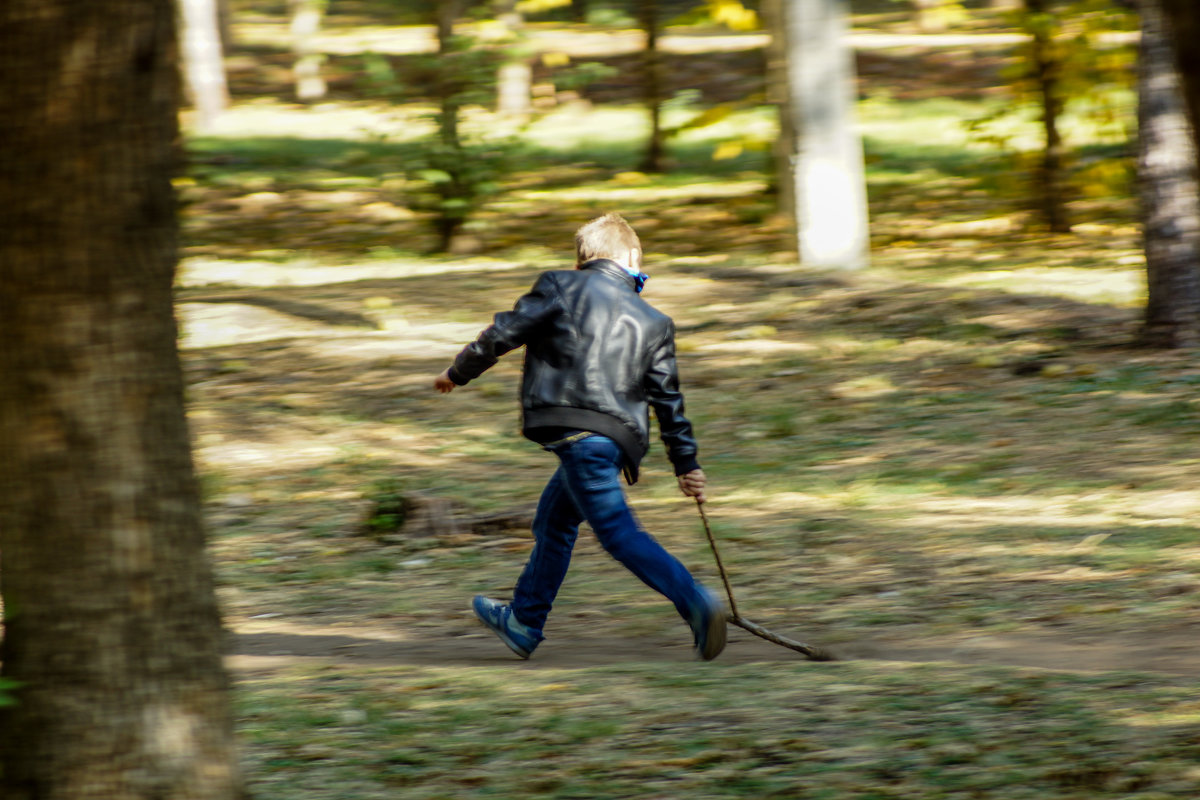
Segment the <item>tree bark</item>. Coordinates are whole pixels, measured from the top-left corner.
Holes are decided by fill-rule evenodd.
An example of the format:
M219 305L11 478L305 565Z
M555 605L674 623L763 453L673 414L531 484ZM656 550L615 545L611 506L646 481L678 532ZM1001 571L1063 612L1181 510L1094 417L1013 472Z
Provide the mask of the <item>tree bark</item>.
M1053 39L1052 23L1046 0L1026 0L1027 22L1031 36L1030 51L1032 77L1040 100L1044 147L1037 175L1038 202L1043 219L1050 231L1062 233L1070 232L1071 226L1066 206L1064 167L1064 145L1058 125L1064 106L1061 83L1062 62Z
M786 0L784 7L784 30L787 42L789 102L795 128L797 157L793 165L799 254L802 265L816 269L859 269L868 266L869 250L865 172L861 140L854 126L854 69L850 51L845 42L846 0Z
M661 172L663 168L664 138L661 120L661 109L663 97L663 60L658 44L660 25L657 3L653 0L639 0L639 20L642 28L646 35L646 43L643 52L643 90L646 106L650 116L651 132L640 168L647 172Z
M295 57L293 68L296 98L302 102L315 102L325 98L327 91L327 85L321 73L321 68L324 58L315 42L327 0L291 0L291 14L290 29L293 53Z
M1183 98L1176 61L1159 0L1139 0L1142 25L1139 71L1139 183L1147 273L1148 295L1142 339L1148 345L1160 347L1200 347L1200 187L1197 183L1197 145Z
M796 156L796 134L788 94L787 57L786 37L783 31L783 0L763 0L760 11L766 28L770 33L767 48L766 79L766 93L768 102L775 107L778 121L778 131L772 148L773 168L772 189L776 195L776 208L779 215L788 222L789 247L795 247L795 187L792 175L793 166Z
M172 301L177 229L171 179L175 167L178 101L173 6L170 0L5 0L0 9L0 202L6 218L0 230L0 539L4 610L3 677L19 682L16 705L0 709L0 795L7 800L233 800L241 795L223 665L220 624L205 546L185 416Z
M1161 0L1161 6L1165 15L1167 33L1171 40L1182 80L1182 88L1194 131L1200 131L1200 49L1197 45L1200 40L1200 5L1194 0Z
M178 0L180 25L183 47L183 61L189 98L196 112L195 127L199 132L212 131L218 117L228 108L229 100L217 6L215 0Z
M528 59L522 56L514 49L499 67L497 77L497 113L519 119L525 119L532 110L532 79L533 71ZM502 0L497 6L496 19L505 29L512 40L519 40L524 26L523 14L518 10L516 0Z

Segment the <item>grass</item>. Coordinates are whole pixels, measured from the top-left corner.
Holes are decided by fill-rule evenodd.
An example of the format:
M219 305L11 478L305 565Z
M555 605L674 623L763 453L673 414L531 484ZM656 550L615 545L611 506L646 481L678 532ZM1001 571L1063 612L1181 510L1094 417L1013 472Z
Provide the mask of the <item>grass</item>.
M631 105L567 106L531 125L506 184L472 222L473 252L430 256L426 223L404 208L401 175L422 110L342 97L312 109L242 97L215 136L190 139L194 168L183 182L185 247L179 295L190 410L222 603L235 638L236 716L255 796L347 800L390 797L707 798L1187 798L1195 796L1200 719L1193 673L1171 654L1195 653L1193 619L1200 583L1194 496L1197 367L1193 353L1153 353L1130 346L1144 292L1137 226L1119 180L1075 207L1085 225L1070 238L1039 233L1006 175L1005 153L968 137L962 124L992 102L987 86L957 86L943 59L911 58L915 74L869 73L862 107L872 211L873 268L864 274L810 274L780 252L783 228L772 216L763 151L713 161L720 143L746 132L769 138L770 116L753 107L673 141L668 175L635 173L645 116ZM652 277L645 297L677 319L681 376L712 484L711 520L744 613L764 625L864 659L814 666L736 638L720 661L692 664L679 620L584 535L539 657L518 663L482 634L464 607L473 592L507 593L532 545L523 532L377 538L363 533L371 491L381 485L437 494L468 515L532 505L553 463L515 430L520 355L509 356L477 383L443 398L430 391L432 377L542 270L569 266L573 227L616 206L642 230ZM708 584L719 582L694 509L678 495L657 443L630 498L644 524ZM1112 141L1081 123L1072 127L1097 156L1114 156Z
M678 666L667 673L632 667L535 672L486 668L297 669L287 673L285 690L275 681L250 681L243 689L239 712L254 722L251 763L261 791L323 796L443 798L536 796L550 798L698 797L925 798L1183 798L1195 788L1199 709L1188 689L1166 681L1119 673L1087 677L993 668L842 664L818 667L740 667Z

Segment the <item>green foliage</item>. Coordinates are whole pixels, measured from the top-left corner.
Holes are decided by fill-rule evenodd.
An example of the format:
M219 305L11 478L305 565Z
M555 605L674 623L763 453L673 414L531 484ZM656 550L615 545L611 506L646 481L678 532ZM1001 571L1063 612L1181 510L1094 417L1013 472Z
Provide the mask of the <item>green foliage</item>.
M18 702L13 692L20 688L20 684L14 680L0 678L0 707L10 706L14 705Z
M501 178L509 171L518 146L514 140L472 143L447 143L428 139L415 144L405 170L409 179L403 198L407 207L430 214L433 226L439 235L439 249L447 250L453 238L485 199L499 190Z
M1028 141L1033 122L1042 118L1046 108L1059 109L1054 124L1062 130L1065 148L1063 166L1067 171L1072 196L1092 196L1109 192L1115 184L1125 193L1132 176L1132 154L1128 151L1105 154L1104 163L1082 156L1078 148L1087 140L1124 143L1129 135L1129 111L1134 101L1136 51L1131 45L1106 39L1116 33L1135 29L1136 17L1106 0L1048 0L1046 11L1034 13L1023 7L1010 13L1010 24L1029 38L1017 48L1016 57L1001 73L1009 99L965 123L973 141L1007 150L1011 179L1028 184L1048 143L1039 140L1035 147ZM1052 98L1042 97L1045 90L1052 92Z
M504 55L501 49L479 46L472 37L457 35L449 39L443 52L417 59L411 74L431 86L439 104L426 115L435 123L436 132L412 144L403 170L408 179L402 199L409 208L428 214L439 237L439 250L449 249L453 238L483 201L497 191L500 179L509 171L517 146L515 140L466 130L463 125L463 108L492 104L495 94L495 77ZM372 95L387 98L400 98L408 88L387 59L374 53L363 56L364 76Z
M408 503L404 495L399 481L393 478L388 478L377 481L365 497L372 505L372 509L365 523L368 533L375 534L391 533L400 530L403 526L407 517Z

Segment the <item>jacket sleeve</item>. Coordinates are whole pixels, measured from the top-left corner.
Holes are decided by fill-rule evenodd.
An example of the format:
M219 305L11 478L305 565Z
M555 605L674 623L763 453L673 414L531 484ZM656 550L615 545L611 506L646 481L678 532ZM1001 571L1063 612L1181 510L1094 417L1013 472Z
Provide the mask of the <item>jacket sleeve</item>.
M648 401L653 409L659 424L660 433L677 476L700 468L697 458L698 449L691 423L684 415L684 399L680 389L675 355L674 328L672 324L663 340L654 351L645 381L645 389Z
M540 325L560 310L559 295L550 273L543 273L528 292L517 300L512 311L501 312L494 315L493 324L481 332L474 342L468 345L458 354L448 372L450 379L458 385L464 385L478 376L496 363L500 356L525 344Z

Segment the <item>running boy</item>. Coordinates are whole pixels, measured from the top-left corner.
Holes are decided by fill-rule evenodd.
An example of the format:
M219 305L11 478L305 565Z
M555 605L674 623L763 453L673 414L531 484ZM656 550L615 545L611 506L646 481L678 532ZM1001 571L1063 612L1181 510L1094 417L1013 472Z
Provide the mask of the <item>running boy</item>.
M682 493L704 503L706 478L697 461L697 447L678 384L672 320L639 298L647 276L641 272L642 250L636 233L620 215L607 214L584 225L576 233L577 269L542 273L530 291L518 299L512 311L497 313L492 324L458 354L451 366L434 380L434 388L445 394L481 375L502 355L522 345L526 347L521 395L524 435L557 455L560 465L541 494L533 525L535 545L508 604L478 595L472 604L478 618L520 657L527 659L544 638L542 629L567 571L579 524L586 520L605 549L644 582L670 600L693 632L696 653L705 660L716 658L726 643L726 611L717 596L696 581L685 567L640 527L626 501L619 477L635 484L640 461L649 449L649 408L653 409Z

